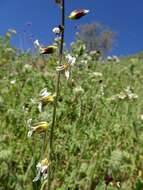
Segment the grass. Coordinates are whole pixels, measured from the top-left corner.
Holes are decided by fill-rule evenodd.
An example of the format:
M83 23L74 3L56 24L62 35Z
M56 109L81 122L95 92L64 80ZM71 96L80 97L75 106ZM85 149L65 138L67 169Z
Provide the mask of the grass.
M143 122L141 118L143 111L143 60L137 58L122 58L119 63L113 63L96 61L95 57L88 54L81 43L76 50L76 42L73 46L70 53L77 57L77 61L75 65L72 69L72 76L68 82L63 75L61 75L60 92L58 100L57 117L55 132L53 139L54 153L54 174L52 184L52 190L101 190L105 189L114 190L120 189L125 190L141 190L143 187L143 137ZM41 156L43 150L42 145L44 135L35 135L30 139L27 138L27 120L31 118L35 121L45 120L51 122L53 107L52 103L46 106L43 113L39 113L37 107L38 94L45 86L50 91L54 93L55 86L54 82L56 77L56 57L45 57L41 58L37 55L33 56L26 54L18 54L16 50L11 47L9 43L9 38L1 38L0 45L0 119L0 159L1 163L0 182L0 190L20 190L24 189L29 190L40 190L40 182L34 184L32 181L36 174L35 167ZM137 94L139 98L133 99L128 98L111 100L110 98L117 94L124 91L129 85L133 94ZM109 176L113 178L109 184L107 179ZM96 72L99 72L103 75L98 77ZM49 130L46 137L49 138Z

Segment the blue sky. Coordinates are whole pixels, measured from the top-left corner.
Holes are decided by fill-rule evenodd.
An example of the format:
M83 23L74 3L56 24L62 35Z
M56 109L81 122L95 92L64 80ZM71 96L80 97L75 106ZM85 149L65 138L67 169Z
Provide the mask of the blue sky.
M75 26L86 23L99 22L109 27L117 33L117 39L113 49L112 54L121 55L127 55L135 53L143 50L143 42L142 38L143 34L143 26L142 22L143 14L142 7L143 9L143 0L65 0L66 4L66 14L69 15L70 11L74 9L83 8L97 11L92 12L85 17L77 21L72 21L66 20L66 41L68 44L74 39L74 35L76 31ZM33 39L37 39L44 44L48 44L53 42L54 36L51 31L53 27L59 24L59 10L58 6L54 2L54 0L0 0L0 35L2 35L10 28L14 28L20 33L14 37L12 43L19 47L25 48L26 47L31 47L32 41ZM29 22L33 24L30 26L26 26Z

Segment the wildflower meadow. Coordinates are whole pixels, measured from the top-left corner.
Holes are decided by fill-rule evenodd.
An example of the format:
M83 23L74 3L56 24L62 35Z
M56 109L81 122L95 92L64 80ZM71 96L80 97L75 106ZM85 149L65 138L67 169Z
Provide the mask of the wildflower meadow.
M70 12L69 15L65 15L66 4L64 0L56 0L55 2L60 11L59 25L54 27L52 31L55 37L53 44L43 46L39 39L35 39L34 45L36 49L36 53L32 54L19 51L11 45L10 41L13 37L13 35L17 35L15 30L9 30L0 40L0 121L1 125L0 130L0 160L1 164L0 175L0 190L105 190L143 190L143 80L143 62L142 55L138 55L126 57L111 56L100 59L100 52L96 51L88 52L84 43L79 39L71 43L70 49L65 49L65 36L66 32L65 19L73 23L85 16L90 16L90 10L78 8Z

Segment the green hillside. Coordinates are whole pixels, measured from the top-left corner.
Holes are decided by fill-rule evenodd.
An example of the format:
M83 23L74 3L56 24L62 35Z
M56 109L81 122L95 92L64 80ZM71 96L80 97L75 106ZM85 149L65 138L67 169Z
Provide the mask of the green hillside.
M70 52L66 52L77 58L76 62L72 68L69 80L66 80L65 75L61 73L60 92L58 101L56 127L54 134L54 160L52 161L54 166L54 173L52 185L52 190L115 190L119 189L124 190L143 190L143 60L136 57L123 58L117 63L113 61L97 61L94 54L88 54L83 44L78 42L72 44ZM35 134L30 138L27 137L28 130L27 121L31 118L33 123L41 121L48 121L49 127L45 138L48 139L53 111L53 102L46 105L41 113L38 111L39 94L42 89L47 88L49 92L55 93L55 85L57 60L57 56L48 56L32 55L19 52L10 46L8 33L4 38L0 38L0 127L0 161L1 165L0 174L0 190L40 190L40 181L34 183L33 180L36 175L36 166L43 154L45 134Z

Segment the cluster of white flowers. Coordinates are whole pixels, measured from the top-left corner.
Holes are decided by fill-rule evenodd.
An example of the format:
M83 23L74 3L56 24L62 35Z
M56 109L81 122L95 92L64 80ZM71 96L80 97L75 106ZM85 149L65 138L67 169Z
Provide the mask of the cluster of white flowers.
M32 69L32 65L28 64L25 64L23 70L26 71L30 71Z
M136 100L138 97L138 95L132 92L132 90L130 86L128 86L128 87L118 94L114 95L110 98L108 99L112 101L117 100L125 100L123 99L132 100Z
M85 65L89 62L86 60L82 60L79 62L83 65Z
M138 98L138 95L132 92L132 90L130 86L128 86L125 90L124 88L124 92L129 100L136 99Z

